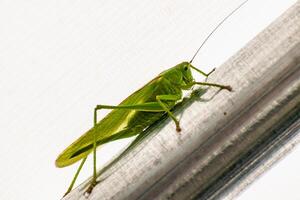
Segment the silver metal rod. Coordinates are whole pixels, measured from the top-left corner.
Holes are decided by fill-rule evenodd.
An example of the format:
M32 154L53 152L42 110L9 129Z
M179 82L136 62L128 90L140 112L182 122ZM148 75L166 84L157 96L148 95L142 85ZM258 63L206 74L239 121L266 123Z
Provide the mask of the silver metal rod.
M226 196L233 197L266 168L261 168L261 163L273 163L285 154L299 140L300 84L300 2L297 3L220 67L210 77L208 81L232 85L234 92L222 91L212 88L197 91L176 108L175 112L180 119L182 130L181 135L176 132L173 122L166 117L143 133L139 141L135 143L123 154L110 165L103 169L98 178L100 182L94 189L89 199L116 199L120 200L149 199L170 199L174 200L191 199L215 199ZM85 199L83 194L87 181L69 194L65 199Z

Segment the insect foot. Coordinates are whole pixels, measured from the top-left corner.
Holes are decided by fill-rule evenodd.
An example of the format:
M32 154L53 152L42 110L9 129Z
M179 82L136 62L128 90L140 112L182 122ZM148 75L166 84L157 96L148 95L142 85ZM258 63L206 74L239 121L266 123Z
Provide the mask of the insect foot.
M222 90L223 89L225 89L231 92L232 91L232 87L228 85L229 86L223 86Z
M215 68L213 68L207 75L207 77L217 69Z
M178 123L177 125L176 123L176 130L177 132L181 132L181 128Z
M63 196L61 199L62 199L70 193L70 191L67 191Z
M94 188L94 187L99 183L94 181L92 182L91 183L85 192L84 195L86 198L90 195Z

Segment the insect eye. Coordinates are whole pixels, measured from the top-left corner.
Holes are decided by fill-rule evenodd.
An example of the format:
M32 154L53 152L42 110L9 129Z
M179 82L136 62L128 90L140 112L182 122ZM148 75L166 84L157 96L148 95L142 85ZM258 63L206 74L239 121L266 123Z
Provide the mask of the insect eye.
M184 70L187 71L188 69L187 65L186 67L185 65Z

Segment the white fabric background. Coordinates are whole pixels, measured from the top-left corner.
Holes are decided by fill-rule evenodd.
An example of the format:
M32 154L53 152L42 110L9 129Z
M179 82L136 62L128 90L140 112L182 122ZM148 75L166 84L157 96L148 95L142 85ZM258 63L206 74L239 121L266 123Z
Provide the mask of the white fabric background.
M184 60L189 60L205 37L217 23L242 2L241 0L216 0L206 1L202 0L186 1L173 0L157 1L145 0L120 1L114 0L110 1L92 0L85 1L67 0L54 1L36 0L22 1L14 0L8 1L2 0L0 4L0 137L0 199L10 200L29 199L58 200L67 188L77 167L76 165L61 169L55 167L54 162L58 154L68 145L92 126L93 114L92 110L96 104L116 104L162 71ZM227 21L208 42L195 60L195 65L206 71L221 64L295 2L296 0L251 0ZM298 188L300 180L299 169L300 151L298 147L293 153L283 160L240 196L238 200L267 199L300 199ZM131 140L124 140L105 146L98 154L99 168ZM92 174L92 166L89 160L79 178L78 184Z

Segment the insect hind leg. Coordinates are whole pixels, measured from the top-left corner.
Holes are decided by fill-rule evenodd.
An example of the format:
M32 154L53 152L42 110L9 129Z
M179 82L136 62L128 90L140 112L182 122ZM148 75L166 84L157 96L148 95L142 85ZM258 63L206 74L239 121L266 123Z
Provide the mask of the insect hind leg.
M93 146L93 176L90 184L85 193L87 196L91 193L93 189L97 184L97 177L96 160L96 151L97 145L96 134L94 131ZM97 111L101 109L101 108L98 107L98 104L94 109L94 127L96 126L97 122Z
M152 112L160 112L164 111L161 107L157 102L146 102L146 103L131 105L121 105L117 106L107 105L97 105L94 110L94 127L96 126L97 122L97 111L101 109L125 109L141 111ZM97 178L96 159L96 153L97 143L96 132L94 133L93 144L93 176L90 184L87 190L86 191L86 195L88 195L92 192L93 188L97 185Z
M64 197L71 192L72 189L81 170L87 158L86 156L81 162L74 176L74 177L71 182L70 186L69 186L67 191L66 192L63 197Z

